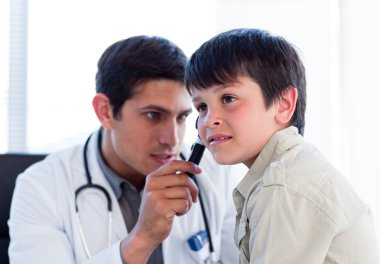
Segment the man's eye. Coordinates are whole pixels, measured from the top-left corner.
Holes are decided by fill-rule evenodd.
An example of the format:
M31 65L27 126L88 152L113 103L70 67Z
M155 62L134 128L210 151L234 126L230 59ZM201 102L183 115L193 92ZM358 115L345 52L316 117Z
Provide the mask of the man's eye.
M227 104L232 102L236 100L236 98L232 96L228 95L224 95L222 98L222 102L223 104Z
M159 120L161 117L160 113L156 112L149 112L145 113L148 118L154 120Z
M200 104L200 105L196 107L196 110L199 112L203 112L207 110L207 106L204 104Z
M177 119L180 121L186 121L186 120L188 116L188 114L183 114L179 115Z

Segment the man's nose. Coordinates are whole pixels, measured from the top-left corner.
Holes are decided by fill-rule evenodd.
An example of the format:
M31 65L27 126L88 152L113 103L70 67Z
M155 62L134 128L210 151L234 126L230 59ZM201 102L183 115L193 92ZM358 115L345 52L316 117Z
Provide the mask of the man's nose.
M170 121L163 125L163 129L161 130L161 134L159 137L159 143L165 145L166 145L171 148L179 144L179 128L176 120L174 121Z

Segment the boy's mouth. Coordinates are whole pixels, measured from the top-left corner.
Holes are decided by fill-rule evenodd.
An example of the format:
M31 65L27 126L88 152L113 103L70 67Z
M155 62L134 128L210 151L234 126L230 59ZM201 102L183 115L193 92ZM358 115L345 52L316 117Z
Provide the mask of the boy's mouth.
M218 135L214 135L207 138L208 143L219 142L231 139L232 138L231 136L216 134Z

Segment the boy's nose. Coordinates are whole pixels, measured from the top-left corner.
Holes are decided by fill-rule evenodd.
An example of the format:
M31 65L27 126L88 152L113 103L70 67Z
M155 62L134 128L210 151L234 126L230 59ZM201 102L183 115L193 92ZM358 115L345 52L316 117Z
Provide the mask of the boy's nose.
M205 123L206 127L209 127L210 128L221 124L221 119L215 114L211 112L209 112L207 116L206 122Z

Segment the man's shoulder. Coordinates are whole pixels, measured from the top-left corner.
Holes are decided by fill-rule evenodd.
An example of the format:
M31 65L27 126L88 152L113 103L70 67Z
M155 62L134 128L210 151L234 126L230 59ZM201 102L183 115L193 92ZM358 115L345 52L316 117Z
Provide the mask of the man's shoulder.
M56 173L57 169L68 169L71 167L81 159L81 155L80 155L82 148L79 144L78 146L74 146L55 151L49 154L43 159L33 164L20 174L19 178L34 178L39 180L43 180L43 178L53 178Z

